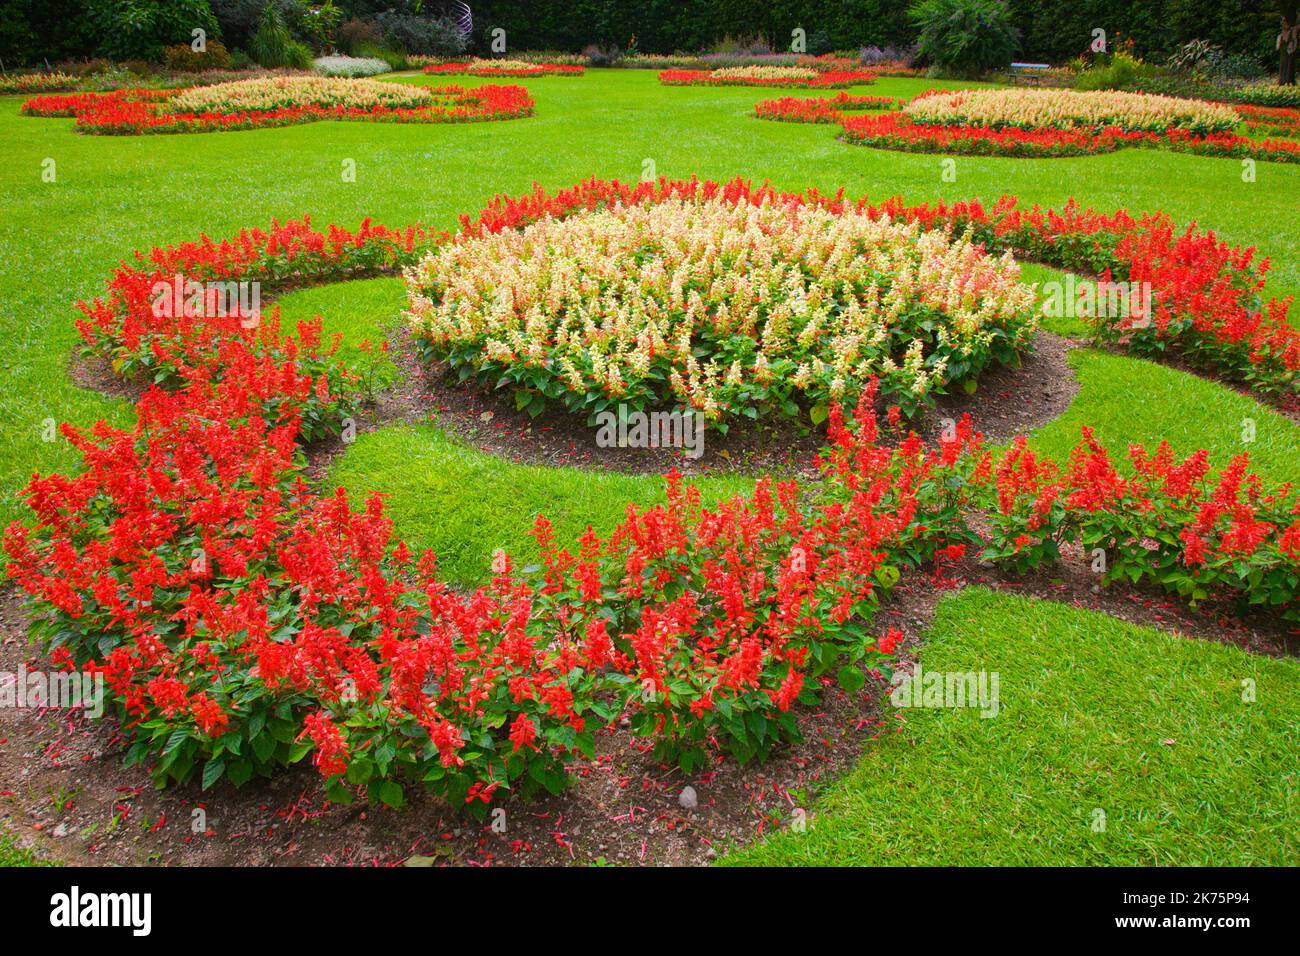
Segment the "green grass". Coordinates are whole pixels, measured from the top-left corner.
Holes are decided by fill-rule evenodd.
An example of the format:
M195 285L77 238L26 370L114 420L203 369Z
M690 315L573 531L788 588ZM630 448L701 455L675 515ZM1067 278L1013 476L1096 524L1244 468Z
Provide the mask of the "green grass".
M1293 758L1300 743L1300 661L1267 659L1233 648L1185 639L1058 604L971 589L941 602L920 654L923 669L939 672L998 672L1000 713L988 720L972 709L906 709L906 727L870 743L859 766L816 800L804 833L787 831L726 860L743 865L1294 865L1300 857L1300 773ZM1243 701L1243 679L1255 680L1255 702ZM1093 832L1098 808L1104 813L1104 832Z
M1143 443L1152 451L1164 437L1181 456L1202 448L1209 450L1211 462L1217 467L1225 466L1235 455L1249 453L1254 470L1272 483L1300 480L1300 431L1292 421L1258 402L1206 379L1149 361L1092 349L1072 351L1069 360L1080 380L1081 391L1065 414L1034 433L1032 444L1039 450L1063 462L1080 437L1080 426L1089 425L1117 459L1124 459L1129 443ZM1243 423L1249 419L1254 425L1254 439L1247 443Z
M608 472L514 464L465 446L434 426L404 426L363 434L335 468L332 479L355 496L379 487L385 491L394 522L412 547L433 548L445 579L470 586L486 581L493 551L504 548L521 566L537 559L537 551L529 533L539 513L552 520L559 542L574 542L589 524L604 535L622 518L627 502L655 503L663 500L663 480L658 477L634 476ZM718 476L699 480L706 502L751 490L751 480Z
M283 326L288 329L298 322L321 317L326 338L336 334L341 337L337 357L350 368L363 364L369 359L359 348L365 341L375 345L388 338L407 302L404 284L398 277L382 277L338 283L296 290L274 301L274 305L279 306ZM384 366L395 373L395 368L389 360Z
M16 846L9 837L0 832L0 867L43 866L50 866L49 862L43 860L28 850Z

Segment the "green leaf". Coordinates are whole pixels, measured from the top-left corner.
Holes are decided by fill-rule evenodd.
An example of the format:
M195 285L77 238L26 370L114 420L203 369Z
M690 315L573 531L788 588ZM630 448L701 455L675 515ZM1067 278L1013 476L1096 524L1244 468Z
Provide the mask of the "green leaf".
M865 683L865 675L856 667L847 664L837 672L837 679L841 687L848 693L852 694L857 692Z
M202 777L202 789L207 790L220 779L225 771L225 765L223 761L214 760L208 762L205 766Z

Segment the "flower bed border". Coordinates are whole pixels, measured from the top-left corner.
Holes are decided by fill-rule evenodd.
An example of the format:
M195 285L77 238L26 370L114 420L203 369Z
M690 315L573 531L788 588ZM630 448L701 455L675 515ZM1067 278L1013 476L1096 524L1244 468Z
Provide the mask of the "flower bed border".
M417 109L359 108L310 106L222 113L159 113L156 107L175 91L141 89L96 93L58 94L29 98L21 108L23 115L45 117L75 117L77 132L102 135L130 135L204 132L289 126L323 120L344 120L407 123L451 123L493 121L533 116L535 103L524 86L485 85L471 89L457 86L429 88L434 95L448 97L463 105L448 106L438 105Z
M875 72L868 71L820 71L817 76L802 78L789 77L773 79L718 77L715 71L691 70L663 70L657 76L661 84L669 86L733 86L779 88L810 88L815 89L840 88L873 83L877 76Z

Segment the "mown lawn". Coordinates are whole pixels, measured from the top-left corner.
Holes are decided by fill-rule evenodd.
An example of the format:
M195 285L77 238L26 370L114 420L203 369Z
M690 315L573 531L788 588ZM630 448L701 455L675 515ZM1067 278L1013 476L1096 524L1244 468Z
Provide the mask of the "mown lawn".
M1293 758L1300 743L1300 661L1263 658L1231 647L1186 639L1050 602L970 589L941 602L919 656L924 671L998 673L1000 713L985 719L974 709L905 708L902 728L871 743L858 767L813 804L803 833L790 831L732 855L725 862L741 865L1295 865L1300 859L1300 773ZM1245 701L1246 681L1253 681L1254 701Z
M0 196L0 332L6 344L0 402L0 522L23 516L18 492L32 471L73 470L77 459L66 443L41 441L44 421L130 421L129 405L72 385L67 364L76 343L74 301L98 293L111 267L134 250L310 214L315 223L355 226L366 216L393 226L417 221L448 228L498 193L561 188L591 176L635 180L648 170L671 177L771 179L781 189L817 188L920 201L1018 194L1024 202L1060 205L1070 197L1103 209L1164 210L1180 221L1196 220L1232 241L1255 244L1273 260L1272 295L1300 293L1300 167L1259 163L1256 183L1242 182L1240 163L1143 149L1068 160L958 159L956 182L943 182L941 157L853 148L835 140L835 127L765 122L749 115L760 89L661 88L651 71L591 71L584 78L526 80L538 103L536 117L510 122L438 126L343 123L183 136L91 137L74 134L71 121L20 117L21 97L0 97ZM891 846L925 859L970 846L973 862L1023 853L1025 861L1211 861L1219 849L1239 860L1278 859L1285 824L1294 831L1294 738L1286 758L1276 748L1285 735L1263 706L1231 720L1229 692L1213 682L1255 663L1294 714L1295 665L1235 657L1221 648L1171 639L1061 609L968 594L946 604L933 633L933 654L977 652L1024 679L1008 718L960 729L965 715L913 715L914 748L888 740L830 797L818 826L802 843L782 840L744 859L819 861L843 834L844 862L877 859ZM651 501L661 492L657 479L512 465L461 445L432 425L390 427L364 435L338 462L331 480L359 495L385 491L400 535L438 552L447 578L464 584L481 580L485 558L498 547L530 555L527 533L538 513L551 515L563 540L590 523L606 530L628 500ZM1068 414L1033 437L1040 449L1063 456L1088 423L1115 449L1168 437L1181 453L1208 447L1219 464L1246 450L1270 480L1300 480L1300 429L1258 403L1195 377L1139 360L1087 350L1071 357L1083 388ZM296 292L281 301L287 319L324 315L327 331L344 332L348 351L391 330L404 301L399 279L380 279ZM1139 713L1215 730L1204 737L1178 730L1178 746L1139 751ZM1071 813L1110 791L1114 826L1102 841L1075 832ZM1149 702L1184 670L1204 678L1166 711ZM1126 805L1125 783L1144 767L1168 770L1167 790L1134 788ZM885 78L869 91L907 97L938 83ZM1056 763L1029 762L1044 774L1013 776L1031 746L1049 747ZM714 479L709 494L744 490L743 479ZM884 819L896 820L898 837L876 838ZM881 781L896 778L915 789L884 793ZM1255 421L1255 442L1242 443L1242 420ZM46 159L56 161L57 182L41 181ZM978 855L976 832L1001 840ZM1124 747L1109 737L1110 727L1130 729ZM345 159L355 162L355 183L339 175ZM1075 740L1080 757L1053 746L1057 740ZM1051 271L1030 267L1028 279L1051 278ZM1200 794L1213 801L1214 815L1200 811ZM1259 778L1236 772L1245 759ZM1265 823L1244 824L1248 808ZM961 749L980 744L980 760Z

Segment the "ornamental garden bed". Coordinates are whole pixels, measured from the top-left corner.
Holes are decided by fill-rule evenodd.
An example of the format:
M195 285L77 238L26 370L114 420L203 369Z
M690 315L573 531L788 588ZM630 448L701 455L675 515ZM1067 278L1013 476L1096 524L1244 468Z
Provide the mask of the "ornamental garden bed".
M600 182L494 202L455 236L374 226L316 233L306 221L152 252L117 270L106 297L82 304L84 341L123 372L149 368L155 385L139 399L134 429L63 430L87 462L81 474L36 477L24 493L37 521L6 534L11 577L38 601L38 634L59 665L104 673L133 739L127 760L148 765L158 783L228 779L237 785L310 757L334 801L403 802L405 784L426 787L457 805L481 810L506 792L562 791L574 760L593 757L596 730L620 721L660 759L696 773L717 746L744 764L801 738L795 715L830 680L856 693L867 671L887 674L898 638L872 625L875 610L905 570L958 559L976 547L982 559L1023 573L1057 562L1065 545L1102 546L1112 558L1106 578L1148 583L1192 602L1234 593L1296 617L1300 530L1290 489L1263 489L1243 455L1216 474L1206 456L1130 449L1130 478L1086 429L1069 462L1053 463L1018 442L994 456L966 418L932 447L913 436L889 445L877 425L895 429L907 414L894 398L923 399L928 386L890 394L888 373L850 349L914 321L934 327L933 347L916 353L915 367L943 368L950 353L981 365L958 331L991 342L1006 316L1022 348L1032 332L1009 252L997 259L935 227L943 222L994 247L1024 247L1064 265L1086 262L1157 280L1160 319L1129 337L1134 347L1180 333L1212 362L1244 358L1241 320L1254 305L1251 254L1155 218L971 204L920 208L693 181L628 186ZM469 344L467 368L491 360L554 369L588 397L587 379L538 347L579 333L653 380L635 345L660 342L669 392L718 421L728 406L693 384L691 369L721 342L779 362L822 308L848 325L832 335L861 377L853 389L825 388L827 440L818 483L760 481L753 493L710 506L672 474L665 506L630 510L612 534L558 542L544 517L534 527L541 565L517 570L506 553L494 558L490 582L468 595L440 581L434 556L417 557L395 538L379 496L359 505L303 487L298 442L343 430L357 399L356 374L334 361L315 323L285 335L271 317L159 315L150 296L165 275L302 282L406 267L416 333ZM667 323L602 328L591 321L609 284L644 293L628 307L648 320L674 310L688 321L694 299L672 274L691 275L698 316L711 315L674 386L672 342L684 334ZM1275 388L1295 388L1295 333L1281 325L1257 327L1246 374ZM1189 283L1213 287L1221 325L1179 321L1180 310L1205 304ZM714 262L707 249L745 261L753 284L739 291ZM768 315L745 312L765 287L788 293ZM540 302L588 316L570 331L547 318ZM697 382L717 385L736 358L725 359ZM638 275L612 250L632 240ZM954 310L948 328L932 309ZM822 287L852 298L819 299Z
M474 76L524 78L546 76L582 76L586 69L579 65L548 63L537 63L503 58L486 60L478 59L470 61L430 64L423 67L423 72L427 74L458 74Z
M879 148L918 152L1046 158L1108 153L1127 146L1149 146L1202 155L1281 162L1300 162L1300 144L1289 138L1257 140L1234 132L1239 126L1252 135L1294 136L1294 117L1284 110L1269 114L1241 112L1227 105L1146 94L1114 92L1087 93L1042 89L1001 89L923 93L892 113L888 104L861 99L767 100L755 105L756 117L781 121L841 123L845 142ZM877 115L863 114L861 110L887 110Z
M1034 824L1030 842L991 853L1004 862L1097 853L1116 863L1198 859L1195 843L1149 832L1150 806L1196 806L1217 741L1275 769L1300 607L1300 504L1287 460L1300 360L1287 294L1294 284L1273 182L1257 192L1273 233L1254 248L1238 195L1193 222L1191 168L1244 185L1238 164L1148 153L1068 164L1070 191L1032 162L962 161L961 195L995 196L1005 177L1051 206L1015 199L915 202L878 188L897 179L922 197L939 161L840 147L790 151L818 131L752 123L743 110L771 120L900 131L926 143L987 139L996 149L1091 150L1090 141L1262 150L1245 132L1289 140L1294 111L1109 97L1023 100L992 90L925 91L917 80L882 81L878 94L672 90L650 77L592 71L581 84L548 84L536 107L523 87L444 88L312 78L188 90L36 97L6 119L60 158L54 205L140 143L77 139L33 116L71 116L84 132L214 131L338 117L418 122L546 113L547 123L485 126L452 138L417 128L319 128L290 135L318 154L353 136L422 176L418 201L395 174L327 195L319 217L273 221L243 189L236 230L226 208L185 216L164 245L105 249L89 226L77 240L108 277L75 311L81 350L71 381L116 396L122 408L62 413L11 496L22 512L6 533L0 671L25 665L103 678L110 719L0 712L0 807L74 862L687 864L825 853L828 833L842 834L844 858L882 860L926 844L902 819L910 808L873 799L894 837L865 839L841 812L870 776L906 766L912 731L932 724L889 701L891 684L935 660L1003 671L1007 720L990 722L996 753L966 741L984 777L921 741L972 792L1005 782L1010 803L1049 765L1072 784L1132 768L1081 760L1100 714L1152 768L1150 802L1116 810L1114 842L1080 849L1069 807ZM782 181L595 178L559 141L616 128L601 170L640 169L637 103L672 100L727 121L692 129L736 170L763 170ZM602 416L698 415L704 450L599 447ZM1142 308L1060 317L1043 282L1142 288ZM1163 169L1170 216L1135 179L1131 212L1064 199L1113 185L1102 168ZM193 285L256 284L257 307L159 309L159 290ZM1274 860L1286 847L1218 818L1234 861ZM638 87L628 113L581 119L583 89ZM1152 697L1151 688L1182 688L1177 722L1163 700L1118 715L1095 701ZM1037 701L1069 669L1088 711ZM943 657L966 628L990 630L980 658ZM1260 676L1263 708L1237 713L1239 673ZM789 842L804 809L821 816L806 846ZM538 150L550 157L542 185L523 191ZM681 176L686 145L655 158ZM146 151L190 152L184 139L158 139ZM64 304L94 285L51 286ZM414 224L381 227L363 209ZM1272 776L1260 801L1281 806Z
M863 70L828 70L809 67L770 66L719 67L712 70L666 70L659 73L659 83L671 86L739 86L833 88L870 84L877 74Z
M321 120L359 120L406 123L450 123L519 118L532 114L533 102L523 87L490 85L469 89L452 86L435 88L407 87L379 81L336 77L279 77L231 82L177 91L144 89L42 96L26 101L21 110L29 116L76 117L76 129L83 133L117 135L201 132L293 125Z

